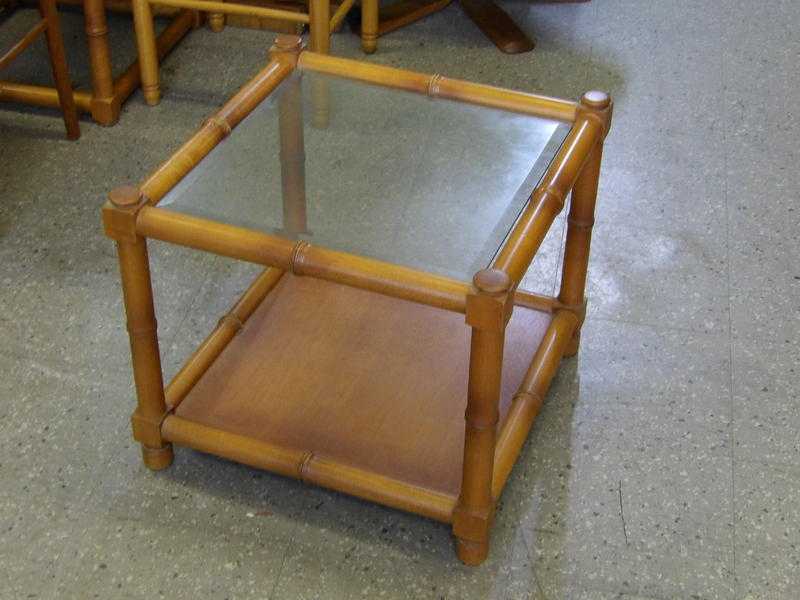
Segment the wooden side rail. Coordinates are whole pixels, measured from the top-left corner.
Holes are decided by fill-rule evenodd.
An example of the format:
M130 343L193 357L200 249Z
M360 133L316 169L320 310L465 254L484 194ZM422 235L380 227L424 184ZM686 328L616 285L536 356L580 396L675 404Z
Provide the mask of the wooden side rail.
M150 204L155 204L189 172L223 139L265 98L292 72L293 66L290 62L274 59L249 82L213 116L204 122L200 129L174 154L141 184L140 188Z
M577 112L577 104L573 102L454 79L447 78L437 74L432 75L417 73L411 71L306 51L302 53L298 61L299 68L374 84L467 103L571 123L575 121Z
M580 115L548 168L493 261L492 268L506 272L516 285L520 282L544 239L555 218L564 207L568 196L593 150L597 145L602 143L607 127L602 109L597 110L597 114L593 114L590 108ZM586 107L585 96L582 101Z
M164 440L219 456L254 467L263 469L399 509L422 515L432 519L447 523L451 521L456 499L450 496L334 461L311 452L285 448L196 423L174 415L169 415L164 419L161 429Z
M137 215L136 229L138 235L237 259L273 267L300 275L307 275L382 294L456 312L465 313L466 299L470 286L460 281L342 252L312 246L306 241L295 242L249 229L224 224L155 207L143 206Z
M217 326L190 357L165 389L166 410L174 410L186 396L192 388L218 357L262 301L277 284L284 272L273 268L267 268L260 274L230 311L221 318Z
M495 448L492 487L492 495L495 499L499 497L528 435L531 427L543 403L547 391L571 339L579 324L579 318L570 310L559 310L551 322L545 335L532 360L525 377L513 399L511 406L498 436Z

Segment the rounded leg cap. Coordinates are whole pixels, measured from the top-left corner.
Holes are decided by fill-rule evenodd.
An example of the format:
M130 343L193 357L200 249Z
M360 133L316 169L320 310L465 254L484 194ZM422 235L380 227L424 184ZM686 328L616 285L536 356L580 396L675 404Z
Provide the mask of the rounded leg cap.
M477 542L456 538L456 552L459 559L468 566L477 566L484 562L488 555L489 542Z
M362 44L361 42L362 51L366 54L371 54L375 52L377 48L377 37L373 38L367 38L362 36Z
M146 467L155 471L166 469L172 464L174 456L173 449L171 444L167 444L160 448L152 448L142 445L142 451L143 461Z

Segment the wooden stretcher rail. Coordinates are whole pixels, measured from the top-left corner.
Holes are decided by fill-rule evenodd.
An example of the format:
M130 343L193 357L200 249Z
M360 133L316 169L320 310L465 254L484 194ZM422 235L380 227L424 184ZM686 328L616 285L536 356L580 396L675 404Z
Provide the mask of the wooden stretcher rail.
M6 81L0 81L0 100L4 101L24 103L47 108L59 108L58 92L56 88ZM86 112L91 111L91 93L83 90L78 90L73 92L74 101L79 111Z
M281 61L273 60L248 83L211 118L206 121L198 132L141 184L141 189L151 205L155 205L167 193L223 139L274 89L294 70L291 65Z
M233 14L285 20L302 23L309 23L309 15L305 13L294 12L285 10L238 4L231 4L210 0L151 0L151 4L154 4L214 13Z
M602 137L602 126L596 119L586 118L578 121L572 128L510 232L492 263L492 268L504 271L516 285L520 282L556 217L564 207L566 199L590 153Z
M299 68L364 82L472 104L572 123L576 118L577 104L573 102L443 77L437 74L431 75L305 51L300 56L298 63Z
M420 271L332 250L312 246L304 241L296 242L248 229L224 224L155 207L145 206L139 211L136 228L139 235L228 257L273 267L299 275L306 275L390 296L456 312L464 313L466 309L466 297L471 287L465 283Z
M0 70L2 70L11 64L14 60L20 54L44 32L47 26L47 22L43 19L38 22L5 54L0 57Z
M492 496L497 499L502 491L535 419L540 409L551 382L558 369L561 360L574 332L579 325L579 320L573 311L559 310L551 322L534 356L524 379L513 399L509 412L499 434L495 448L492 484Z
M239 300L219 322L217 326L191 356L165 389L165 397L168 410L174 410L218 357L258 306L278 282L284 273L280 270L268 267L255 280Z
M329 31L332 32L338 27L354 4L356 0L344 0L339 6L335 12L332 16L330 20L330 26Z
M430 518L447 523L451 521L456 498L315 455L311 452L289 449L203 425L174 415L168 415L164 420L161 430L165 440L255 467L298 479L399 509L423 515Z

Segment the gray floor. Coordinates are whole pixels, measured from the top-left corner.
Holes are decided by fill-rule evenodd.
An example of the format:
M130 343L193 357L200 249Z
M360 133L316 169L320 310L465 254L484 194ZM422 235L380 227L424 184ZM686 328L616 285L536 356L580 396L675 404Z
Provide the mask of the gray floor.
M455 560L447 527L181 449L172 469L156 475L145 470L128 430L132 389L113 246L101 235L98 207L112 186L141 179L262 64L271 34L238 30L194 32L164 64L164 101L150 109L136 93L113 129L83 121L80 142L63 142L61 121L50 112L9 106L0 109L0 598L292 598L789 599L800 597L800 465L798 376L800 293L798 188L800 5L796 0L635 2L598 0L585 4L505 4L540 43L535 53L512 57L497 53L455 7L381 40L373 61L572 98L589 88L608 89L616 98L616 121L608 144L591 270L590 308L581 355L565 364L500 503L490 559L480 568L465 568ZM153 266L166 369L174 369L244 284L252 268L154 244ZM79 17L65 16L76 81L87 80ZM133 49L130 20L112 18L117 61L124 65ZM333 38L334 53L360 57L356 37L344 31ZM22 61L11 75L47 79L40 62ZM2 45L19 20L3 26Z

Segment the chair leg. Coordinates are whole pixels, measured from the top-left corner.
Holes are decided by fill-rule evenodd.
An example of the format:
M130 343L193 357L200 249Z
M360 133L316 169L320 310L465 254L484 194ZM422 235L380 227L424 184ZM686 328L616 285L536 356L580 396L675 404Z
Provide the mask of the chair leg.
M160 93L157 49L153 18L149 0L132 0L132 5L138 52L142 89L145 100L148 105L157 105L160 100Z
M379 23L379 0L361 0L361 44L363 52L369 54L374 53L377 47L377 42Z
M74 100L72 87L68 71L65 52L55 0L39 0L39 9L42 17L46 23L45 35L53 76L66 129L68 139L74 140L80 137L77 109Z

